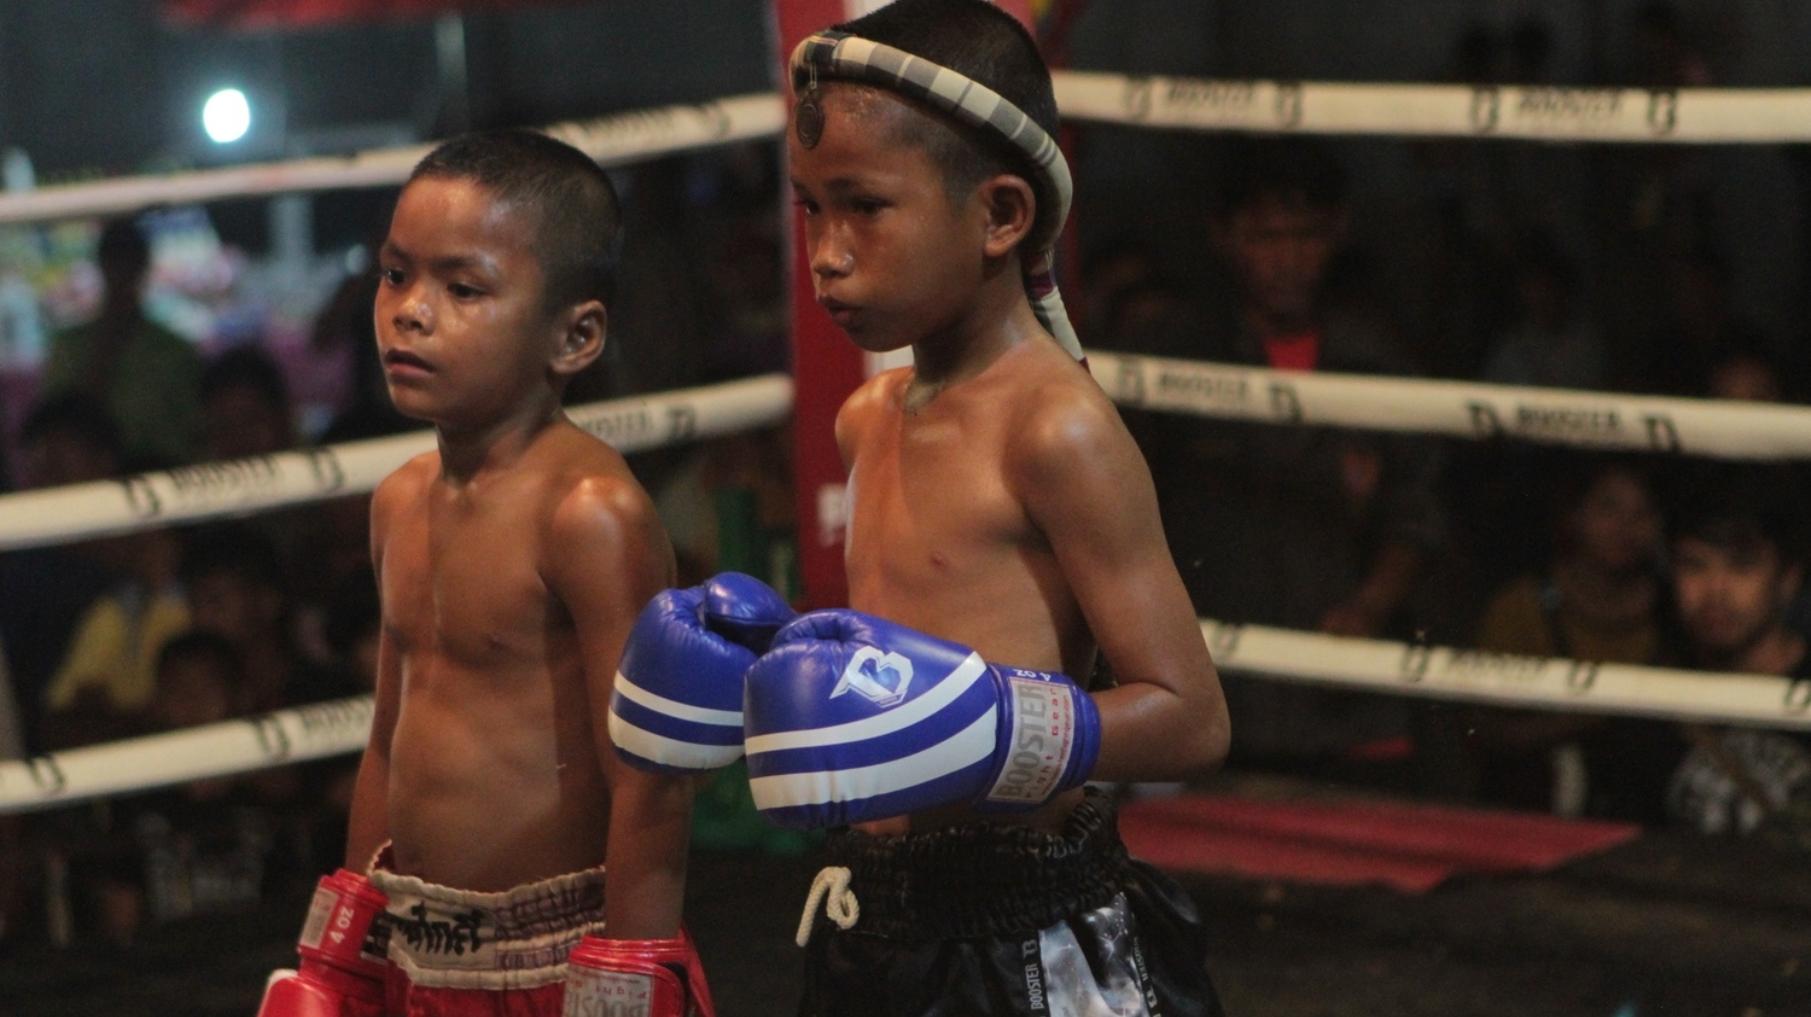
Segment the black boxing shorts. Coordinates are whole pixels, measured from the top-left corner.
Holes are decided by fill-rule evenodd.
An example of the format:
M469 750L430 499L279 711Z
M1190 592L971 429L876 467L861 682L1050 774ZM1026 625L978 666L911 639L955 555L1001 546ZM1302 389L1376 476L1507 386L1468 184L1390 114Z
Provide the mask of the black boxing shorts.
M1173 881L1126 854L1109 797L1091 787L1057 835L1015 826L976 825L882 839L846 829L830 834L827 865L819 879L853 895L810 917L804 993L799 1011L805 1017L968 1017L990 1015L1121 1017L1215 1017L1224 1013L1205 968L1206 936L1194 902Z

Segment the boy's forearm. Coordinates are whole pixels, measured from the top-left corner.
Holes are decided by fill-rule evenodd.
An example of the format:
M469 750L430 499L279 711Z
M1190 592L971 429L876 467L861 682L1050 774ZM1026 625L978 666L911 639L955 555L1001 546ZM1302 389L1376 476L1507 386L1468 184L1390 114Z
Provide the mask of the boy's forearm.
M1102 739L1092 778L1111 781L1155 781L1184 780L1203 776L1222 764L1228 748L1230 728L1224 701L1217 696L1195 703L1159 685L1134 682L1096 693L1093 698L1100 715Z
M605 934L612 939L665 939L678 935L682 914L694 784L690 778L642 773L623 769L614 792L605 867Z

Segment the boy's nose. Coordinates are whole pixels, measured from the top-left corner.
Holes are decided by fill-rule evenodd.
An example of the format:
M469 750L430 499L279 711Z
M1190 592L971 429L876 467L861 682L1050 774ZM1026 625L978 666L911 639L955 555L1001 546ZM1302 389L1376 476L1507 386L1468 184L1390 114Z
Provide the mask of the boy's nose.
M853 253L845 246L827 241L819 242L813 249L811 267L814 274L824 278L847 276L852 272L854 265Z
M432 326L432 311L426 302L409 293L398 304L392 318L393 326L400 331L414 331L423 332L430 331Z

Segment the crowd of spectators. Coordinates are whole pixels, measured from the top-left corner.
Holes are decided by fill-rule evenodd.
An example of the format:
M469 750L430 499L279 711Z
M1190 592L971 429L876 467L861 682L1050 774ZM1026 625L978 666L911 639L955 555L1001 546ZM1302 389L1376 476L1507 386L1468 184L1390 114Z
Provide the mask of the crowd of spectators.
M1200 614L1220 620L1476 648L1493 653L1811 677L1801 582L1807 552L1798 511L1806 496L1804 464L1718 465L1674 455L1637 455L1314 426L1289 426L1127 410L1127 419L1153 468L1171 547ZM1502 270L1430 279L1453 304L1478 310L1480 344L1430 357L1377 263L1352 237L1348 175L1334 147L1316 140L1230 140L1212 211L1199 223L1214 263L1179 280L1153 251L1114 237L1087 252L1082 332L1099 346L1150 355L1299 372L1452 377L1514 385L1767 402L1795 401L1808 336L1762 336L1734 302L1726 265L1694 229L1651 231L1634 243L1658 277L1640 282L1656 302L1634 325L1605 316L1627 296L1592 289L1556 238L1536 231L1500 245ZM1714 833L1769 831L1807 842L1811 755L1802 736L1628 719L1448 706L1227 675L1234 726L1233 763L1335 776L1372 775L1424 793L1468 802L1687 826Z
M1216 619L1596 661L1811 677L1811 601L1804 594L1803 471L1797 466L1747 467L1317 427L1289 427L1127 411L1127 420L1153 469L1171 548L1199 613ZM1336 146L1306 140L1220 139L1211 211L1165 225L1197 236L1211 263L1178 267L1150 238L1101 229L1080 206L1080 284L1071 297L1084 343L1106 349L1297 371L1440 376L1522 385L1778 402L1800 400L1807 336L1766 336L1740 306L1690 157L1635 153L1602 167L1604 203L1591 220L1565 221L1550 193L1460 145L1418 148L1438 229L1425 294L1392 293L1393 274L1354 236L1351 175ZM355 694L371 688L379 620L362 495L252 517L0 554L0 757L50 751ZM1235 738L1232 765L1368 779L1453 801L1773 836L1811 847L1811 754L1797 734L1647 720L1427 704L1225 675ZM301 433L283 367L253 342L204 354L143 315L138 298L150 251L130 218L103 229L95 255L107 287L98 316L51 342L39 401L10 440L9 489L30 490L387 434L410 426L390 409L374 354L371 273L352 273L321 309L311 343L348 352L341 412L319 433ZM133 940L147 925L253 903L278 880L307 881L338 861L351 766L346 761L207 782L0 823L0 933ZM786 301L774 152L748 147L645 165L623 175L629 240L608 355L570 394L575 402L785 368ZM682 582L734 567L787 582L792 498L784 432L769 431L634 458L678 546ZM1455 53L1453 75L1466 80L1544 81L1550 41L1530 22L1504 40L1468 36ZM1651 84L1699 84L1709 73L1660 5L1646 6L1640 57ZM1597 245L1588 267L1576 242L1582 231Z

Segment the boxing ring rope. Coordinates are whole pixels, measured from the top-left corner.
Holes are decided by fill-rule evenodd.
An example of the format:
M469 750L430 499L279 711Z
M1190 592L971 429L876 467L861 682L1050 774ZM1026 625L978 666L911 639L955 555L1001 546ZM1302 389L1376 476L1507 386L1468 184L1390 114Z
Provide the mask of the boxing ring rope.
M1522 138L1555 141L1771 142L1811 140L1811 90L1636 90L1224 81L1057 72L1055 85L1066 117L1085 122L1208 130ZM1811 456L1811 409L1421 380L1277 372L1251 367L1096 353L1089 360L1107 392L1126 406L1289 425L1324 425L1762 459ZM1223 670L1366 691L1560 710L1811 729L1811 680L1674 670L1500 654L1201 620L1202 635ZM418 433L146 474L116 481L0 496L0 550L43 545L307 503L371 490L392 468L434 445L431 432ZM0 764L0 814L39 811L95 798L358 752L367 738L373 700L361 696ZM0 196L0 225L124 211L157 203L400 183L425 145L320 159L61 186ZM783 374L596 404L570 411L581 425L628 453L778 423L790 415L794 387ZM780 133L786 114L777 94L759 94L554 126L549 130L610 165Z
M1104 73L1071 71L1052 74L1058 105L1065 120L1155 128L1344 135L1495 138L1548 141L1652 143L1777 143L1811 141L1811 89L1695 88L1664 89L1450 84L1446 85L1312 82L1126 76Z
M1202 635L1221 670L1352 690L1529 708L1811 730L1811 680L1743 674L1723 674L1491 653L1456 648L1334 636L1262 626L1201 620ZM0 763L0 814L40 811L92 799L358 752L365 746L374 704L368 695L281 710L252 717Z
M1052 79L1063 118L1081 123L1216 131L1433 136L1588 142L1767 143L1811 141L1811 89L1635 89L1532 86L1344 83L1129 76L1087 71L1055 71ZM0 225L127 212L162 203L190 203L238 197L400 184L429 144L367 150L359 153L69 184L0 194ZM551 125L544 129L609 166L719 145L776 137L784 129L786 110L778 93L754 93L697 104L661 107Z
M0 551L67 542L298 505L371 491L388 474L412 457L437 447L431 429L404 434L227 461L197 464L122 478L0 496ZM767 374L731 382L588 404L567 410L574 423L626 453L759 428L785 421L792 407L792 378L782 374Z
M0 225L130 212L161 203L194 203L231 198L403 184L414 165L434 147L426 144L368 150L344 157L318 157L52 186L0 195ZM605 166L616 166L693 150L777 136L785 124L785 110L775 93L756 93L696 104L653 108L546 126L545 132L574 146Z
M1811 457L1811 408L1714 400L1668 398L1433 380L1283 371L1238 365L1092 352L1088 363L1114 402L1132 408L1287 425L1322 425L1481 439L1504 438L1544 443L1757 460ZM395 436L196 465L65 487L0 495L0 551L62 543L286 507L371 491L389 471L434 446L433 433L426 430ZM792 379L771 374L720 384L589 404L569 410L577 424L627 453L781 423L792 409Z
M1366 375L1280 371L1267 368L1145 356L1089 352L1089 364L1114 402L1131 408L1290 425L1323 425L1384 431L1427 433L1478 440L1505 438L1541 443L1754 460L1811 458L1811 408L1724 400L1650 397L1601 392Z
M1192 362L1092 354L1090 364L1115 399L1145 408L1249 419L1281 425L1318 424L1574 443L1723 454L1804 455L1811 446L1811 410L1429 381L1292 373ZM1201 620L1202 635L1223 671L1372 692L1535 708L1811 730L1811 680L1688 671L1512 655ZM366 491L410 456L434 447L430 431L150 474L127 480L0 496L0 548L27 546L291 505ZM42 810L100 797L357 752L368 734L373 701L367 695L0 764L0 814ZM781 374L597 404L572 410L575 421L626 451L639 451L780 422L791 409L792 383ZM1478 428L1479 416L1518 421L1528 406L1578 406L1582 400L1617 425Z

